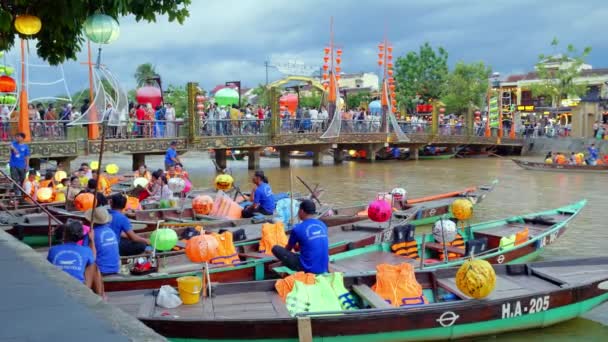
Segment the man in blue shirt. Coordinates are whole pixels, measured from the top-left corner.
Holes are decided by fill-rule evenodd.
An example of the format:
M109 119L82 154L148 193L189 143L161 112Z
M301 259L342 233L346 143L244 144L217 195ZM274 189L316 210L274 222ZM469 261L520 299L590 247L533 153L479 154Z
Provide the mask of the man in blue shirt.
M148 239L143 238L133 231L130 220L122 213L126 205L126 197L121 194L115 194L110 197L111 207L112 208L109 212L112 218L110 226L119 240L119 252L121 256L129 256L142 254L150 243Z
M589 158L588 156L589 165L597 165L597 161L598 157L599 157L597 148L595 148L595 144L593 142L588 148Z
M251 218L257 213L264 215L272 215L274 212L276 204L274 200L273 194L267 178L262 171L258 170L255 173L252 179L253 182L256 186L253 196L253 204L248 206L243 209L242 214L242 218Z
M178 156L176 151L177 143L176 141L171 141L170 146L167 150L165 156L164 162L165 166L165 170L168 170L170 166L175 166L175 164L180 163L181 163L181 161Z
M109 224L111 221L111 217L106 208L102 207L98 207L94 209L90 209L85 212L85 218L90 222L94 223L93 232L94 230L94 242L96 253L96 263L98 268L102 275L117 274L120 269L120 263L118 239L116 235Z
M303 271L308 273L321 274L328 272L329 254L329 244L327 226L321 221L314 217L316 210L314 202L310 200L303 200L300 205L298 215L302 222L294 226L293 230L291 231L287 245L284 247L276 245L272 248L272 252L276 258L280 260L284 265L295 271ZM290 251L297 245L299 246L300 254L298 255Z
M17 182L21 187L24 182L26 171L29 165L30 150L28 145L24 144L24 141L26 136L24 133L18 132L16 136L14 141L10 144L10 158L9 162L11 178ZM21 192L16 185L14 189L16 195L20 196Z

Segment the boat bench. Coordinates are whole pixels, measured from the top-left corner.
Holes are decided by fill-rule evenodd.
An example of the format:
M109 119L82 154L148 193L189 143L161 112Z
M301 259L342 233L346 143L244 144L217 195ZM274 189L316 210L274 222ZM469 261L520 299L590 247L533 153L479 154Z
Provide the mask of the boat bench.
M375 292L367 285L353 285L352 288L355 293L365 302L369 304L373 308L392 308L392 306L388 303Z
M426 244L425 242L425 248L438 252L443 253L444 251L444 245L440 243L427 242ZM457 254L461 256L465 256L465 249L451 246L446 246L448 253L452 253Z
M264 253L258 252L245 252L241 253L238 253L240 257L248 259L268 259L277 260L275 256L274 258L274 255L269 255Z

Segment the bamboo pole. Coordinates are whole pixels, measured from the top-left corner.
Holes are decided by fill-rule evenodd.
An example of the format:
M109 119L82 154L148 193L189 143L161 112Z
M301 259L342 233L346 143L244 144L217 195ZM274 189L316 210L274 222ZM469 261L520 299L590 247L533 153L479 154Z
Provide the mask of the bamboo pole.
M293 169L291 166L289 169L290 173L289 174L289 184L290 190L289 188L290 194L290 214L289 227L293 227L294 222L293 197Z

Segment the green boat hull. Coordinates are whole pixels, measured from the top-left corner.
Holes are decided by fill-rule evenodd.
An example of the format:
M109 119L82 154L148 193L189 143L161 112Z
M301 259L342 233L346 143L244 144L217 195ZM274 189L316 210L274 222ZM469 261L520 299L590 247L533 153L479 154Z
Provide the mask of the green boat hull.
M418 159L421 160L444 160L453 158L457 154L442 154L440 155L419 155Z
M477 336L489 335L545 327L576 318L602 303L608 300L608 292L604 294L576 303L533 314L529 314L507 319L495 320L466 324L457 324L450 327L442 327L427 329L397 331L372 334L354 335L330 337L315 337L312 341L334 342L405 341L422 341L456 339ZM243 341L231 339L223 340L170 338L171 341L178 342L211 341L232 342ZM298 342L297 337L287 339L250 339L247 341L264 342Z

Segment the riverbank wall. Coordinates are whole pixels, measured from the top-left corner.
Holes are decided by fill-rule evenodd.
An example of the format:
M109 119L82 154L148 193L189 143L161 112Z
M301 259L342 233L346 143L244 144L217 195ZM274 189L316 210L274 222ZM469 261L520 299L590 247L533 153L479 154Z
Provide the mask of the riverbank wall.
M537 155L544 155L549 152L584 152L590 144L595 143L595 145L601 154L608 154L608 140L600 140L589 138L548 138L540 137L542 138L528 139L526 140L522 149L522 155L528 155L532 156Z

